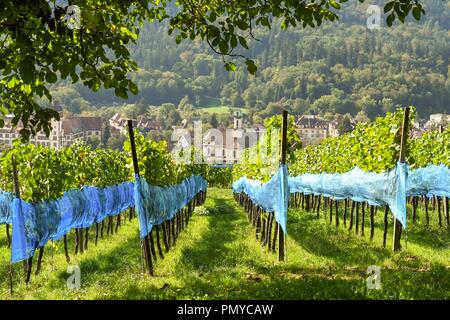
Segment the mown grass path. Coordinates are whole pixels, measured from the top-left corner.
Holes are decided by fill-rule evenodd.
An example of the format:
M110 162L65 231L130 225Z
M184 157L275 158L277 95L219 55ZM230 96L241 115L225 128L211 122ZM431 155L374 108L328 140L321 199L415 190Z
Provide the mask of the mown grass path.
M370 243L369 236L351 235L342 227L330 226L325 218L297 210L290 210L288 220L287 261L281 263L277 261L277 255L260 246L254 235L254 231L241 207L234 201L230 189L210 188L204 208L198 208L190 221L188 227L179 237L175 248L165 255L165 259L156 261L154 277L142 274L137 219L120 227L117 234L106 236L95 246L91 240L88 251L81 255L73 255L73 235L70 236L71 265L79 265L81 272L81 290L70 290L66 288L67 268L61 241L52 246L47 246L41 274L33 277L27 289L24 284L22 264L14 266L15 275L14 280L15 293L10 296L8 279L9 263L9 251L6 247L4 227L0 228L0 299L268 299L450 299L450 236L447 230L419 225L410 228L408 232L408 243L403 242L404 249L400 254L392 255L389 243L387 250L382 247L382 216L378 214L374 240ZM368 290L366 284L366 270L369 265L381 266L382 290Z

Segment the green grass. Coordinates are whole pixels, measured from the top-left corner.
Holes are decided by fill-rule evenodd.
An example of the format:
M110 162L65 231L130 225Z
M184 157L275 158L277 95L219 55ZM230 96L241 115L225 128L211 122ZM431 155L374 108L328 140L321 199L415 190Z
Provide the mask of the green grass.
M179 237L175 248L165 255L165 259L156 261L154 277L142 274L137 219L122 226L118 233L101 239L97 247L91 242L88 250L82 255L71 254L72 264L78 264L81 270L81 291L66 289L67 267L61 242L56 242L57 248L46 248L41 275L32 277L29 287L25 288L22 264L15 265L14 294L10 296L8 279L9 263L9 251L6 247L4 225L0 230L0 299L438 299L450 299L450 237L448 231L436 226L435 215L429 228L419 224L408 229L408 244L403 240L403 251L398 254L391 254L392 223L390 224L388 249L382 247L382 213L378 212L374 241L369 240L369 223L367 218L365 238L354 234L349 235L342 225L338 228L328 223L323 214L318 218L313 214L291 209L288 216L287 258L285 262L277 262L277 255L260 246L254 235L254 231L241 207L236 204L232 198L231 190L210 188L205 206L209 215L194 214L187 228ZM366 270L369 265L381 266L382 290L368 290L366 284ZM70 239L70 252L73 252L73 235Z
M242 113L246 113L247 112L245 109L241 108L234 108L227 106L212 106L208 107L199 107L195 109L198 110L202 112L209 113L211 114L216 113L219 115L228 114L230 111L230 109L234 110L238 110L239 109Z

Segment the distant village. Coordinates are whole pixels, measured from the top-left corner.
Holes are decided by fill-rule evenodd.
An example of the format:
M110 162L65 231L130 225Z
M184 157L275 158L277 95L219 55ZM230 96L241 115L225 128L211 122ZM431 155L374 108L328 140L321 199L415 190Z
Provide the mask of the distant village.
M252 124L247 121L241 112L235 112L232 126L226 127L222 124L203 133L202 144L203 153L208 162L218 164L232 164L238 162L244 150L253 146L264 136L266 130L263 124ZM101 141L106 127L109 134L126 135L128 131L127 124L127 119L122 118L118 112L108 120L100 117L63 116L61 108L61 120L52 120L52 131L48 137L43 133L30 137L30 143L57 149L69 146L77 141L84 141L90 144L93 140ZM329 121L315 115L301 115L296 118L295 126L303 145L316 144L328 137L337 137L342 130L336 120ZM429 119L416 121L411 129L411 136L417 137L428 131L439 130L439 128L446 128L450 122L450 115L440 114L432 114ZM5 117L5 125L0 130L0 144L11 145L14 139L20 137L21 123L16 127L12 127L13 116L9 115ZM184 129L185 134L181 134L176 141L169 143L170 148L187 148L194 139L192 130L186 130L193 125L185 119L180 122L179 126L173 126L172 130ZM133 120L133 126L144 134L163 130L163 124L153 119L149 119L145 116L141 116ZM356 120L348 119L346 126L346 132L351 131L356 125ZM191 122L199 121L199 119L191 119Z

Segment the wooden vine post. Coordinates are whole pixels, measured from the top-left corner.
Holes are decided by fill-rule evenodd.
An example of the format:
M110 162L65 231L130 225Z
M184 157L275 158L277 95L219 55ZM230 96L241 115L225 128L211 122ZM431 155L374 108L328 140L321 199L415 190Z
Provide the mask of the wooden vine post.
M399 162L404 164L406 155L406 144L408 132L409 114L410 110L409 106L404 109L404 114L402 128L401 136L400 153ZM395 218L394 226L393 247L393 251L396 252L400 251L401 247L400 241L402 232L402 226L400 222Z
M281 159L280 164L285 166L286 162L286 157L287 139L288 111L284 109L282 116L282 127L281 148ZM284 239L285 237L282 229L280 224L278 224L278 230L279 238L278 236L279 254L279 261L284 261L285 256Z
M134 172L136 176L139 176L139 169L138 165L136 149L134 135L132 120L127 120L129 134L132 157L133 162ZM149 234L148 234L144 237L143 241L144 256L148 267L148 271L150 275L153 275L153 267L151 254L150 249L150 245Z

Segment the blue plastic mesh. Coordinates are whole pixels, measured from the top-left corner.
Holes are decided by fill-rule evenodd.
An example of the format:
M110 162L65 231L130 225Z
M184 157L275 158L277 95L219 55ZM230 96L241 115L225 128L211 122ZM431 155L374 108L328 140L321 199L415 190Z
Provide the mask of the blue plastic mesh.
M441 163L440 165L430 165L426 167L413 170L410 170L408 174L407 185L407 190L406 192L408 196L419 196L424 195L428 197L437 196L446 197L450 197L450 169Z
M140 236L142 240L151 231L153 227L173 218L177 211L184 207L201 191L205 191L207 187L207 182L200 176L192 176L182 181L180 184L171 186L161 187L151 185L142 177L136 176L136 181L134 191L136 210L139 219L140 229Z
M0 191L0 225L5 224L11 224L12 221L12 217L11 204L14 198L14 195L8 192Z
M58 240L73 228L86 228L110 216L115 216L130 207L134 207L133 183L124 183L119 185L110 186L105 188L93 187L85 187L80 190L70 190L64 193L63 197L55 200L47 200L34 203L30 203L14 197L11 203L13 233L12 238L12 263L31 258L34 254L35 250L43 246L50 240Z
M287 212L289 196L288 173L287 167L285 165L281 165L277 172L267 183L263 183L257 180L251 180L244 176L233 183L233 193L239 193L244 192L253 202L262 208L267 212L274 212L275 218L282 228L284 233L287 234L287 230L286 226L287 220Z
M358 168L342 174L306 174L289 178L290 191L293 193L298 192L308 194L320 195L338 200L345 199L350 199L354 201L363 202L367 201L371 205L379 206L382 205L388 205L396 218L406 229L406 184L408 169L407 164L398 163L396 168L386 173L381 173L365 172Z

